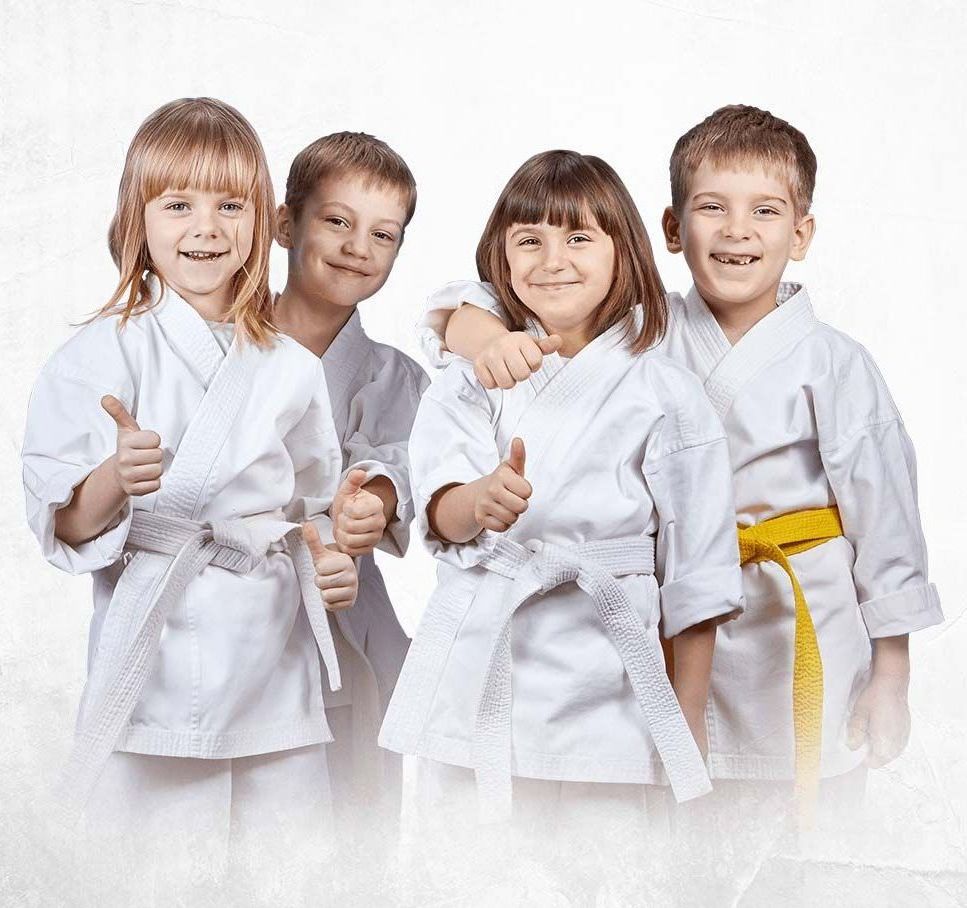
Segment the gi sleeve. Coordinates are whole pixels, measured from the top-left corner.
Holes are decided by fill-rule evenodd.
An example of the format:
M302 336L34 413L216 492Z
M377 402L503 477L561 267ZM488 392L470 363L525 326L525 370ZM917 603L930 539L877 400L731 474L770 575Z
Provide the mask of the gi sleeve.
M378 548L400 557L405 553L409 539L409 526L414 514L410 477L408 447L410 434L420 399L430 382L423 370L410 359L400 354L385 361L373 378L359 389L350 402L348 422L343 448L344 461L347 465L342 474L343 479L353 468L366 471L368 481L377 476L385 476L392 482L397 496L396 520L389 523Z
M446 347L445 338L447 324L452 313L461 305L466 303L488 311L506 322L505 314L495 295L491 284L474 281L456 281L447 284L433 293L428 299L423 315L417 324L417 329L420 345L429 363L436 368L443 368L460 358Z
M36 381L29 401L22 452L23 477L28 524L39 542L44 557L55 566L73 574L100 570L116 562L121 556L131 523L132 507L129 498L116 521L91 540L72 547L54 536L56 512L71 502L75 490L98 465L117 452L117 426L99 404L103 395L112 394L137 418L135 385L116 350L85 351L91 340L110 336L101 325L95 332L84 329L52 357ZM94 355L100 362L84 362ZM116 333L112 324L108 331Z
M864 621L871 638L903 635L944 621L936 587L927 580L927 553L918 508L914 449L884 381L868 352L858 345L842 366L833 373L835 381L814 396L820 452L845 533L855 552L853 576Z
M697 379L679 367L656 382L659 400L664 413L646 445L645 478L653 497L659 521L656 544L656 572L659 583L664 637L673 637L695 624L714 618L726 620L736 617L744 610L730 460L724 432Z
M332 523L327 513L340 483L342 470L342 454L332 415L330 401L323 368L320 361L313 375L314 387L307 410L302 417L285 436L284 443L292 459L294 474L293 497L285 509L286 518L292 522L314 521L323 542L327 544L334 542Z
M473 540L460 544L444 542L430 530L426 510L434 493L446 486L471 482L495 470L500 460L494 433L494 412L490 397L477 382L468 363L458 362L451 365L424 394L418 409L409 443L417 531L431 554L456 567L471 567L493 551L497 534L485 529Z

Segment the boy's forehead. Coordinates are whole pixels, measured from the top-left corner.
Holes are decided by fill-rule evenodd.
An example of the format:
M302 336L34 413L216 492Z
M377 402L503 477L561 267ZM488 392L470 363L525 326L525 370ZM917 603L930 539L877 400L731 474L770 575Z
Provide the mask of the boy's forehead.
M718 160L705 157L688 177L688 195L692 197L705 193L755 195L783 198L791 202L793 198L792 176L787 166L753 156L744 156Z
M402 189L365 172L359 171L346 171L325 174L318 180L311 194L312 201L318 204L330 203L345 205L352 208L364 206L368 209L376 208L385 211L387 217L399 218L400 212L406 212L406 196Z

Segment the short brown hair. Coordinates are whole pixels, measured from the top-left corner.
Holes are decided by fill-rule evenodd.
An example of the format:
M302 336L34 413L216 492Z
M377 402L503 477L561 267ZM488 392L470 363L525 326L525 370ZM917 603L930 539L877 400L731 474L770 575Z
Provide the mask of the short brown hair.
M631 344L634 352L642 352L662 338L668 320L665 292L656 267L649 238L637 207L617 173L601 158L565 150L554 150L537 154L525 162L504 187L477 246L476 261L480 279L492 283L514 330L522 330L531 313L514 292L505 247L506 230L515 224L535 224L544 222L572 230L588 225L589 214L612 240L615 248L614 278L608 294L596 314L591 328L595 337L625 319L629 335L633 327L634 305L641 304L644 312L643 325Z
M294 219L299 217L305 201L322 179L334 175L360 175L370 184L398 189L405 201L406 214L403 228L409 223L415 211L417 196L416 182L409 168L401 156L383 141L366 133L343 131L319 138L301 151L292 162L286 184L285 204L292 210Z
M151 297L145 275L154 274L164 287L164 280L149 256L144 219L144 206L170 188L232 193L249 201L256 208L252 249L245 263L232 279L232 305L227 317L235 323L240 334L265 347L277 333L271 322L272 302L268 281L275 208L273 189L262 146L252 126L236 109L218 99L204 97L175 100L156 110L141 124L128 149L121 179L116 211L109 230L109 249L121 275L114 294L97 315L119 315L122 327L130 317L154 306L159 300Z
M752 160L760 162L767 167L780 170L788 177L796 214L800 217L809 212L815 185L817 165L816 158L805 136L789 123L759 108L745 105L729 105L718 109L679 138L671 155L670 168L673 210L680 214L688 193L688 179L706 159L717 166Z

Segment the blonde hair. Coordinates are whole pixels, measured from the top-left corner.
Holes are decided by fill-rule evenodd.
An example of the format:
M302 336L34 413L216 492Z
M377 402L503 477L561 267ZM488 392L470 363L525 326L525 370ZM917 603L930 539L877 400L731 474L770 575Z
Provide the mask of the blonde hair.
M403 198L406 211L403 227L407 226L414 214L417 200L417 189L415 179L404 159L385 142L367 133L344 131L319 138L301 151L292 162L287 179L285 203L292 211L294 219L300 217L305 201L322 179L331 175L358 175L371 184L398 190Z
M761 109L746 105L730 105L718 109L678 139L670 160L670 172L673 210L680 215L688 193L688 180L705 159L717 167L756 160L769 169L780 171L788 180L796 215L801 217L809 212L816 180L817 164L816 158L804 134L787 122Z
M490 217L477 248L476 261L481 280L491 282L514 330L522 330L530 312L513 290L505 246L506 230L515 224L534 224L543 222L573 230L586 226L590 214L615 245L614 279L607 296L596 311L591 330L595 337L624 320L629 334L633 328L633 308L641 303L644 317L641 328L630 344L635 353L646 350L663 337L667 322L667 305L664 288L656 267L648 234L632 197L616 172L603 159L563 149L538 153L523 164L505 186Z
M232 305L225 318L235 320L237 332L263 346L277 333L271 322L272 302L268 284L269 262L274 220L274 195L263 149L253 128L239 112L220 100L209 98L185 98L163 105L141 124L128 149L119 189L117 207L109 229L109 249L120 274L118 286L110 300L96 315L120 314L122 327L130 316L148 310L159 301L153 298L145 276L154 275L164 289L164 280L149 257L144 217L145 205L168 189L190 188L206 192L225 192L250 200L256 209L251 253L232 279Z

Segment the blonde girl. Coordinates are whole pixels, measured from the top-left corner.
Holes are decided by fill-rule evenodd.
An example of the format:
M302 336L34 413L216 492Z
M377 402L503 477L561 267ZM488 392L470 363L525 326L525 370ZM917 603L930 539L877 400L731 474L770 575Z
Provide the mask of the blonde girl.
M62 570L94 576L94 613L90 632L88 674L60 801L72 818L80 811L141 844L155 832L175 851L202 835L225 840L231 820L243 829L270 821L325 821L327 807L326 740L319 653L332 685L340 679L323 606L350 606L356 591L351 560L322 548L316 526L307 523L303 542L298 521L316 519L326 535L325 512L340 476L340 454L319 359L272 328L267 277L274 199L262 147L250 124L227 103L201 97L167 103L142 123L127 153L109 245L121 278L105 307L51 356L34 385L22 454L29 523L47 559Z

